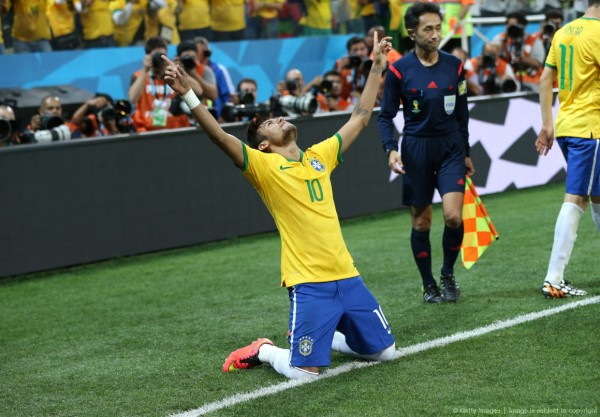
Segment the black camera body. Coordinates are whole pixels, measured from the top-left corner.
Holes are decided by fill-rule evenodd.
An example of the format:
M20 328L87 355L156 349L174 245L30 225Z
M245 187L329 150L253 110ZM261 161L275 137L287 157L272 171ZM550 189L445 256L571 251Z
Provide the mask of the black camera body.
M252 118L256 116L268 116L270 113L270 105L263 103L257 103L253 102L249 104L244 104L234 105L231 103L226 103L222 110L222 116L226 123L234 122L237 119L245 117Z
M180 60L185 70L188 72L195 70L196 66L196 61L193 55L188 55L180 58Z
M0 116L0 143L2 143L9 140L13 134L19 130L19 125L17 121L8 119L4 117Z
M284 115L288 115L292 116L300 114L314 114L318 107L318 103L316 97L311 93L298 97L291 95L276 95L271 97L271 110L275 116Z

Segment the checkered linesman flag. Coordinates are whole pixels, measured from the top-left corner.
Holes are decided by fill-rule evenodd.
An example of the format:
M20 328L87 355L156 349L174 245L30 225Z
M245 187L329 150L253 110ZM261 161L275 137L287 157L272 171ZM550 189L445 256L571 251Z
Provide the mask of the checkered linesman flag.
M483 253L499 236L480 198L470 177L466 176L463 211L462 214L464 226L464 236L461 248L461 258L463 266L467 269L470 269Z

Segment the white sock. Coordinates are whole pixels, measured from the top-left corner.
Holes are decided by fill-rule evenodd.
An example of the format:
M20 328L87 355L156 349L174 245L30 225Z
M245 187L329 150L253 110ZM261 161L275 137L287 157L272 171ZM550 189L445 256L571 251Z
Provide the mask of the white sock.
M368 360L377 361L385 361L392 360L395 355L395 343L383 350L379 352L370 355L360 354L352 350L347 344L345 335L340 332L336 331L332 342L332 350L352 356Z
M591 203L591 212L593 221L598 231L600 232L600 203Z
M260 347L258 358L261 362L270 364L276 372L291 379L303 379L316 377L319 373L314 373L290 366L290 349L284 349L271 345L266 344Z
M555 284L560 283L563 279L564 272L565 268L568 263L577 235L577 230L583 211L577 204L564 202L562 206L556 222L555 230L554 241L549 263L547 275L545 280Z

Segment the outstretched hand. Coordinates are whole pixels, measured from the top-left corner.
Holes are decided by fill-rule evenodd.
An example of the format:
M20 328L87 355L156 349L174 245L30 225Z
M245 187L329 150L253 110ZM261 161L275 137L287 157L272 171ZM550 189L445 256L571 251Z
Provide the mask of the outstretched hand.
M188 76L185 71L180 65L176 64L172 61L165 55L161 55L161 58L165 61L167 65L164 71L164 78L168 85L176 92L181 95L187 93L191 88L189 83Z
M373 41L373 63L382 66L385 64L387 54L391 51L392 47L391 43L392 37L387 36L378 41L378 34L375 30Z

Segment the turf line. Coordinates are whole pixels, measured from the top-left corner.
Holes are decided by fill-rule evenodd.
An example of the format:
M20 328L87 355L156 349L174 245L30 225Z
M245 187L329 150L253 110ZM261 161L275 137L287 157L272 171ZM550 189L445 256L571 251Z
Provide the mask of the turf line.
M495 322L489 325L468 331L460 332L444 337L398 349L395 356L394 360L431 349L445 346L452 343L461 341L476 337L556 314L583 306L600 303L600 296L594 296L540 311L517 316L511 319ZM275 394L299 386L315 382L319 380L336 376L350 371L380 364L380 362L360 362L356 361L334 368L330 369L313 379L299 381L291 380L246 393L237 394L219 401L206 404L199 408L182 413L169 416L171 417L197 417L225 408L262 397Z

